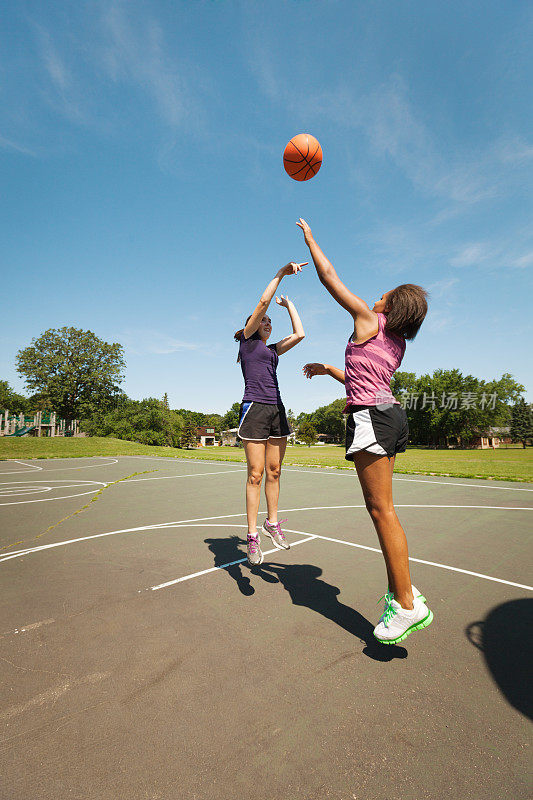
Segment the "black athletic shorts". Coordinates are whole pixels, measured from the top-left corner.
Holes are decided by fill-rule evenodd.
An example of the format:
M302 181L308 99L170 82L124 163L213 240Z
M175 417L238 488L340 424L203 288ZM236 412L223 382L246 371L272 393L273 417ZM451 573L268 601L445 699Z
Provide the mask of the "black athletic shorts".
M363 450L378 455L385 455L390 458L398 453L405 452L409 434L406 412L398 403L385 406L371 406L357 405L349 406L346 428L346 460L353 460L355 453Z
M288 437L291 433L283 404L272 405L254 401L252 402L242 402L240 409L240 418L238 432L238 437L244 440L263 441L273 438Z

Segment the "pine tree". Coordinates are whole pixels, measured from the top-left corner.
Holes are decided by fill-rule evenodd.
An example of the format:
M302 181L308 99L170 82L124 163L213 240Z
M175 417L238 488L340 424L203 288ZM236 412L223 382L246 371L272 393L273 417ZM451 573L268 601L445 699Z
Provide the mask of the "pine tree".
M511 410L511 426L510 431L512 440L521 442L525 449L527 440L533 438L533 418L532 407L526 403L524 399L520 398L513 406Z
M195 448L197 444L196 426L192 420L188 420L185 425L181 437L181 446L187 449L191 448Z
M166 409L170 409L169 408L168 394L165 392L162 403L163 403L163 407Z

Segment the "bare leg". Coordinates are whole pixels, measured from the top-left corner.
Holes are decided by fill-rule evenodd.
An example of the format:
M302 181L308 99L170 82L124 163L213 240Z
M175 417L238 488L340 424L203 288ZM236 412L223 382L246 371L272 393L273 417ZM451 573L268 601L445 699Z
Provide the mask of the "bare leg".
M287 443L287 437L278 438L270 438L267 443L266 452L266 462L265 493L267 504L269 522L277 525L278 519L278 509L279 489L281 469Z
M260 491L265 465L265 461L266 441L243 441L244 448L247 460L248 474L246 486L246 505L248 528L249 533L257 534L257 518L260 499Z
M385 560L390 588L399 604L406 609L413 609L413 598L409 568L407 540L394 508L392 494L392 477L394 462L390 463L386 456L378 456L364 451L355 454L354 461L363 492L367 509L373 521Z

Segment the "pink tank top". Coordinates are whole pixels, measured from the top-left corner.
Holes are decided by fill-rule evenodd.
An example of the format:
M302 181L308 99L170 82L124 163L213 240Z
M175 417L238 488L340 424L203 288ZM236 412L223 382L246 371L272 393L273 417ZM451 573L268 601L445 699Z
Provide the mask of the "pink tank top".
M389 403L398 403L391 393L390 386L390 381L394 373L400 365L406 348L406 343L403 338L385 330L386 318L384 314L378 313L378 331L376 335L362 344L357 344L349 340L345 352L345 384L347 399L347 407L351 405L367 405L371 406Z

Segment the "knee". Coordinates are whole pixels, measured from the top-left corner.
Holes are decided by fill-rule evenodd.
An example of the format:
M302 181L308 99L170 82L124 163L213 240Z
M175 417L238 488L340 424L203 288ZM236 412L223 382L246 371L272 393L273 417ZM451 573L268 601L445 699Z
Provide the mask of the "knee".
M248 478L247 480L248 484L255 486L260 486L262 481L263 473L263 469L250 469L248 473Z
M271 481L279 481L281 473L281 465L275 465L267 466L267 479Z
M392 513L395 513L393 504L385 502L374 496L369 496L365 498L365 503L367 510L373 521L377 521L381 520Z

